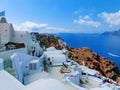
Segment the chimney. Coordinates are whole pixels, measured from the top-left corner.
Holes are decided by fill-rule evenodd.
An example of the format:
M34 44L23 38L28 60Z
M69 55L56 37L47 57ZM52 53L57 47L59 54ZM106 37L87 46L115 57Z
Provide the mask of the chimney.
M7 23L7 21L5 17L1 17L0 19L0 23Z

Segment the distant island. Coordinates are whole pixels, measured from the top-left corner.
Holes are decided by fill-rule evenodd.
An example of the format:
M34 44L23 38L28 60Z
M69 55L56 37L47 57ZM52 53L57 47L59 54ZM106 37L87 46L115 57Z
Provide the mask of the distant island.
M109 32L104 32L103 35L115 35L120 36L120 29L115 31Z

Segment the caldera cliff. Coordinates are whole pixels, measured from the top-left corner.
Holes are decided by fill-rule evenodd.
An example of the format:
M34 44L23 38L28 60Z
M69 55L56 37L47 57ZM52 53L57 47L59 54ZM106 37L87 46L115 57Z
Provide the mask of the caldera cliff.
M118 68L116 64L113 62L102 56L101 56L90 49L86 47L82 47L84 48L71 48L67 49L71 52L68 54L69 57L77 62L81 65L82 65L81 59L83 62L84 60L85 66L86 66L92 69L98 70L100 73L101 74L105 76L106 77L110 78L114 78L119 72L118 73Z
M84 61L85 66L86 66L92 69L98 70L100 73L102 75L106 77L114 79L116 76L117 74L118 76L119 72L117 65L113 62L102 56L93 51L89 48L85 47L81 48L72 48L66 45L66 44L62 38L51 35L41 34L35 33L37 37L37 40L41 42L40 43L41 47L46 47L46 48L54 46L53 47L57 48L55 49L60 49L67 48L65 49L69 50L69 52L68 57L75 61L81 65L81 63L82 65L81 60Z

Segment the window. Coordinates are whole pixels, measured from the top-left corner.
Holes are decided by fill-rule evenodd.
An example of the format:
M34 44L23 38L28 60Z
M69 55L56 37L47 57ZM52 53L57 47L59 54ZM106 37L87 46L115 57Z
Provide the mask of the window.
M36 63L33 63L33 69L36 70Z
M20 36L23 37L23 35Z
M30 63L29 66L29 70L36 70L36 63Z
M32 63L29 64L29 69L32 70Z

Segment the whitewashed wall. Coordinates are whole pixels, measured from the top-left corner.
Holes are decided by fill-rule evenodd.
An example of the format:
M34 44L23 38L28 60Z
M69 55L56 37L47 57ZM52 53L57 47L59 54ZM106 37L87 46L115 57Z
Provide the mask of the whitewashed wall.
M3 70L4 68L3 60L4 59L0 58L0 70Z
M10 56L14 53L17 52L26 53L27 55L28 51L27 48L21 48L19 49L10 50L8 51L0 52L0 58L3 58L5 60L10 60Z

